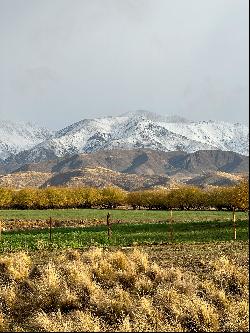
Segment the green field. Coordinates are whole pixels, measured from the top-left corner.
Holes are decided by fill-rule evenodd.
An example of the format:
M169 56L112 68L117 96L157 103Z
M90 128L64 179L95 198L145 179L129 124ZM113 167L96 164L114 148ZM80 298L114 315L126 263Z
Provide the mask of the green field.
M2 232L0 244L0 251L13 251L23 249L70 248L83 248L94 245L99 246L128 246L137 244L194 243L199 243L223 241L229 241L234 239L234 235L232 219L232 212L222 211L173 211L173 225L170 224L170 211L146 210L115 210L93 209L59 209L57 210L0 210L0 217L8 228ZM248 241L248 213L240 212L236 212L237 228L237 240ZM36 221L49 219L51 216L54 224L57 220L56 227L52 227L52 240L50 243L50 238L48 224L41 225L37 225ZM108 238L107 233L106 218L108 211L111 215L110 221L112 225L112 237ZM15 226L12 230L8 227ZM83 221L80 226L79 220ZM71 222L65 224L64 221Z
M155 223L124 223L112 225L112 237L108 239L107 232L107 227L104 225L76 228L52 228L51 239L50 243L50 238L49 229L7 231L3 232L0 243L0 252L22 250L34 250L52 248L52 249L73 248L84 248L90 246L128 246L140 244L185 243L202 243L224 241L232 241L234 238L233 226L231 221L217 221L178 222L171 224L167 222ZM237 240L243 241L247 241L249 237L248 232L248 220L237 221Z
M0 219L5 219L32 220L53 218L59 220L78 219L91 221L95 220L100 221L105 221L108 212L111 212L111 219L115 221L115 222L119 220L126 223L143 223L165 221L169 219L170 215L170 211L148 210L124 210L118 209L114 210L96 209L54 209L52 210L0 210ZM175 222L192 221L214 221L212 220L228 221L232 219L232 212L228 211L173 211ZM237 212L236 215L238 220L243 220L248 219L248 213L244 212Z

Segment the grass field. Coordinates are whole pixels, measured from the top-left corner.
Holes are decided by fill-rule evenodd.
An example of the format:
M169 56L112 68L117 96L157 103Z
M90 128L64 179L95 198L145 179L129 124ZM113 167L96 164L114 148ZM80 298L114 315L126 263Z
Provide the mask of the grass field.
M144 331L159 332L249 332L249 229L248 214L236 212L237 240L234 240L234 232L231 212L173 211L173 223L170 222L170 212L165 211L87 210L9 211L0 211L0 218L5 229L0 236L0 332L82 332L86 331L119 332L140 332ZM111 226L112 234L109 239L107 232L106 215L111 212ZM50 230L46 221L51 215L53 219L50 240Z
M146 210L127 210L117 209L113 210L97 209L52 209L50 210L0 210L0 219L16 220L35 220L39 219L43 220L51 218L58 220L66 220L71 219L71 220L100 221L106 221L107 212L111 213L111 218L115 221L121 221L127 223L131 222L134 223L166 221L170 216L170 211ZM227 221L232 219L232 212L228 211L173 211L175 222L182 221L202 221L223 220ZM248 213L244 212L236 212L237 219L244 220L248 218Z
M50 247L53 248L82 248L90 246L129 246L138 244L183 243L191 243L227 241L233 240L234 236L233 226L231 221L221 221L216 220L212 221L179 222L171 224L169 222L157 223L128 223L114 224L111 226L112 232L112 237L108 238L107 231L107 226L102 225L73 228L62 227L52 228L51 233L51 242L50 237L49 228L42 229L6 231L2 233L0 244L0 251L12 251L24 249L31 249L36 250ZM237 221L237 240L247 241L249 237L248 233L249 231L247 220Z

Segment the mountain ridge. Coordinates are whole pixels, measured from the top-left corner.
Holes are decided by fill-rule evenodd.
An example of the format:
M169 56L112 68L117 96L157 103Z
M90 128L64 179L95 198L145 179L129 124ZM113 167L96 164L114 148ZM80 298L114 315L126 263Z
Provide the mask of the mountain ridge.
M112 150L104 150L91 153L84 153L71 155L36 163L29 163L12 165L12 172L26 171L51 172L61 172L70 171L76 169L101 167L113 170L114 171L126 173L154 175L171 175L177 172L188 172L194 174L200 174L205 171L240 172L248 172L249 162L249 157L232 152L217 150L206 150L189 153L181 151L164 152L151 149L134 149L128 150L114 149Z
M204 187L209 186L227 186L234 185L241 180L249 177L248 173L249 167L249 158L234 152L215 150L199 151L192 153L178 151L172 152L165 152L148 149L143 149L123 150L115 149L88 153L77 154L37 163L28 163L21 165L12 165L12 173L6 172L0 177L0 187L13 187L17 188L34 187L63 186L68 187L91 186L98 187L113 186L117 186L128 191L139 190L150 188L172 188L184 184Z
M189 153L205 150L215 150L232 151L247 156L249 155L249 131L246 126L238 123L233 124L225 122L211 121L201 121L197 122L189 120L179 116L161 116L151 112L141 110L133 112L129 112L117 117L105 117L90 119L84 119L77 122L55 132L40 128L37 128L27 123L26 125L14 125L10 129L7 123L0 122L0 163L7 165L13 164L36 163L66 156L70 156L80 153L93 153L99 151L119 149L123 150L144 149L150 149L167 152L174 151L183 151Z

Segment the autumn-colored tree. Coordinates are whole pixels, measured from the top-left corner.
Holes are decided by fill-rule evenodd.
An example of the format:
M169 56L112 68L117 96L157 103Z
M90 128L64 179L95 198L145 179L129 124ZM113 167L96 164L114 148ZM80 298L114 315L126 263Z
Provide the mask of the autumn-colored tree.
M221 188L216 188L209 191L208 198L208 200L209 206L219 210L225 209L230 210L232 210L234 206L233 202L234 192L234 187L219 187Z
M55 208L57 209L61 208L65 208L67 203L66 191L62 188L51 187L44 189L45 200L48 204L47 208L51 209Z
M159 190L155 190L153 194L152 192L154 199L154 205L155 209L159 209L163 210L171 208L169 204L169 200L168 196L169 194L169 190L161 189L157 189Z
M141 191L140 197L141 205L145 208L152 209L156 208L157 204L157 200L155 190L143 190L145 191Z
M0 189L0 208L5 209L11 208L30 209L76 208L88 208L97 207L114 208L125 204L131 206L135 209L137 208L158 209L178 209L182 210L191 209L207 209L214 208L219 210L223 209L232 210L233 208L244 211L249 209L249 182L245 180L233 187L221 187L210 189L202 189L192 186L183 186L177 189L168 190L164 189L152 189L127 193L122 189L114 187L108 187L103 189L99 189L90 187L74 188L68 188L52 187L44 189L40 189L28 188L20 190L15 190L3 188Z
M101 190L91 187L85 187L84 190L82 198L83 198L83 207L86 208L90 208L95 207L101 205L102 201L102 195Z
M0 208L2 209L6 209L11 208L12 204L13 206L14 191L12 189L4 188L0 188Z
M15 192L15 194L13 200L14 206L15 208L24 209L37 209L38 205L38 192L39 190L32 188L26 188Z
M157 190L150 191L149 195L150 197L150 204L151 208L164 210L170 208L168 196L169 195L169 191L168 190L160 189L155 189Z
M102 204L103 206L111 209L124 204L126 203L126 192L123 190L119 188L111 187L107 187L102 190Z
M148 190L128 193L128 204L135 208L140 207L144 207L150 209L162 209L162 210L174 208L181 209L201 209L206 207L206 202L207 194L202 190L198 188L194 187L183 187L179 189L166 190L164 189Z
M67 188L66 192L67 208L83 208L85 204L86 196L86 192L84 188Z
M135 191L133 192L128 193L126 202L128 205L133 207L133 209L137 209L138 207L140 210L143 205L143 199L142 192L140 191Z
M232 201L233 205L236 209L245 211L249 209L249 182L246 180L244 180L234 187L232 197Z
M168 194L168 205L169 207L178 209L182 210L197 209L201 209L205 207L206 206L205 201L206 196L204 192L204 191L197 187L191 186L183 186L177 189L172 189Z
M47 193L45 189L38 189L36 195L37 195L36 202L37 209L46 209L50 208L50 204L49 199L47 195Z

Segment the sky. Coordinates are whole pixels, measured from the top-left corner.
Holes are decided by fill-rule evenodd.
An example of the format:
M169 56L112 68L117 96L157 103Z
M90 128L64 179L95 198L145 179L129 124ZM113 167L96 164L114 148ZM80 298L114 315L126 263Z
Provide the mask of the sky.
M0 119L18 121L30 121L52 129L59 129L83 119L107 116L114 116L137 110L145 110L164 115L178 115L193 120L214 120L244 123L248 124L249 92L249 0L0 0Z

